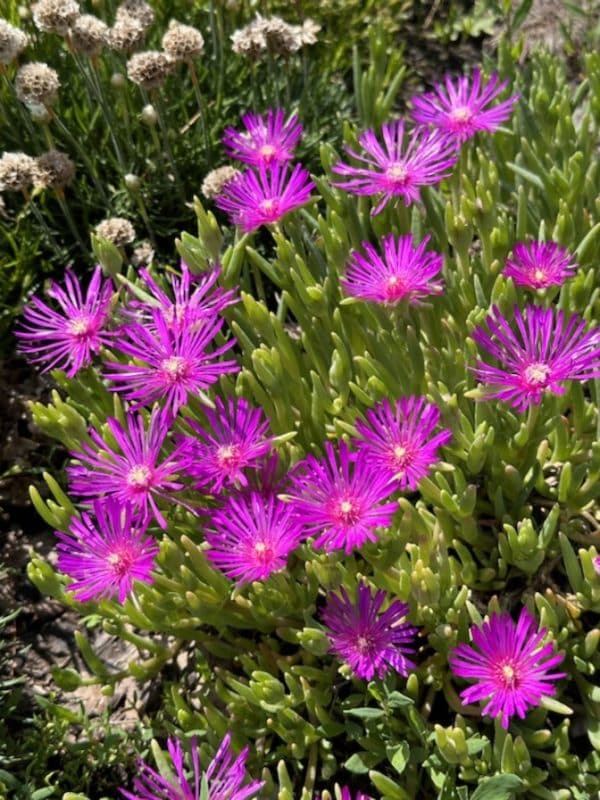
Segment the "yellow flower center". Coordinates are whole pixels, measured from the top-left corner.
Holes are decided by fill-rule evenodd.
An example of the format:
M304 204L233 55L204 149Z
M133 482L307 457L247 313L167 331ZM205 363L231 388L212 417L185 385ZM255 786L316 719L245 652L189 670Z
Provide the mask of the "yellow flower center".
M408 176L408 172L406 168L403 164L398 162L390 164L386 171L387 176L395 183L400 184L405 182Z
M151 482L153 475L151 468L146 465L139 464L131 468L127 476L127 484L134 489L147 489Z
M524 376L527 382L532 386L541 386L545 384L551 371L549 366L542 362L537 362L528 366L524 371Z

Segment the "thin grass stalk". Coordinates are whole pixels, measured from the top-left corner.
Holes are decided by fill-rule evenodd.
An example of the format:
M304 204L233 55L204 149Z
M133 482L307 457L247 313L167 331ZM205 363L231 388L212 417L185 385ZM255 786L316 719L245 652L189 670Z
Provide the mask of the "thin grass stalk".
M51 118L51 122L55 122L61 133L64 137L78 154L89 173L95 188L105 205L109 206L109 199L102 185L96 176L93 165L85 150L78 140L71 134L69 130L62 121L56 114L52 113ZM48 134L52 137L49 126L45 125L44 127Z
M194 92L199 111L205 147L205 152L207 160L209 160L211 155L211 148L208 134L206 110L206 106L203 99L194 62L190 59L187 64L193 87Z

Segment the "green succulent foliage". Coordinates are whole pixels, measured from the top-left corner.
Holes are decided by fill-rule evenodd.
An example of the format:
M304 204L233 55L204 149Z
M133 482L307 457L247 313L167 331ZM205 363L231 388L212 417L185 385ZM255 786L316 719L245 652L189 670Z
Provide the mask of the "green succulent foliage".
M494 303L507 314L524 299L500 271L516 240L550 237L577 254L580 270L564 287L539 294L535 299L598 320L598 246L600 242L600 176L596 150L600 125L600 55L585 55L581 82L574 88L559 60L543 53L519 66L520 44L500 44L499 69L522 98L507 128L466 145L453 177L439 190L424 190L421 205L392 207L372 218L369 200L347 195L328 182L340 149L326 141L320 148L319 199L263 235L233 235L197 200L198 235L183 234L177 248L192 270L201 271L219 255L224 286L240 286L240 302L225 312L238 343L241 373L221 379L219 394L242 394L268 414L284 468L326 441L354 434L356 420L380 398L422 393L438 404L453 435L440 464L420 486L419 497L401 498L392 528L351 556L318 553L306 542L292 556L285 571L238 589L208 564L199 521L181 506L170 513L168 531L154 531L161 544L155 583L137 586L135 600L78 605L65 590L65 579L39 557L32 560L28 574L39 590L101 621L104 630L138 646L139 657L118 674L96 656L84 633L78 634L78 645L95 680L108 688L129 674L141 682L162 676L165 728L205 735L206 757L230 728L240 742L254 741L248 770L265 778L264 798L308 800L336 780L384 799L492 800L525 796L545 800L593 800L600 790L599 577L592 564L598 547L598 386L575 384L523 416L501 403L483 402L471 370L477 355L471 333ZM448 653L486 614L526 603L564 654L568 681L508 732L481 716L480 707L462 705L448 667ZM409 604L411 622L421 628L419 669L406 680L394 675L366 684L353 678L331 655L319 614L324 595L342 585L352 588L361 576ZM423 306L385 310L345 299L339 285L350 250L389 231L431 236L431 247L445 255L445 292ZM73 380L54 372L58 387L49 403L31 407L38 427L74 450L90 425L107 437L106 416L123 417L123 407L91 368ZM388 97L391 60L381 57L379 67L356 71L361 126L380 123L392 110ZM49 525L63 531L76 511L56 480L47 474L47 500L34 488L31 500ZM186 655L185 675L168 676L178 655ZM347 121L343 141L355 145L358 129ZM56 672L56 680L72 687L78 677ZM194 399L184 412L198 416L202 404ZM131 268L120 279L135 286Z

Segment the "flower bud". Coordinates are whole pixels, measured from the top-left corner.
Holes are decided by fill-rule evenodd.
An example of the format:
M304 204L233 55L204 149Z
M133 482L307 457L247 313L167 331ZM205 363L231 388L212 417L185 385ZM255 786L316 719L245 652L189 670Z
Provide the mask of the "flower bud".
M142 110L141 115L141 119L147 126L152 127L156 126L158 119L158 115L153 105L147 104Z

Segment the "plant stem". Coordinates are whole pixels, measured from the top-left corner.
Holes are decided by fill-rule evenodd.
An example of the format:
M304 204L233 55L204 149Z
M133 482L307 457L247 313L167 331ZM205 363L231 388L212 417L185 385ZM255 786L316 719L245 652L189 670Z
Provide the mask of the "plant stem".
M64 194L62 190L56 190L55 194L64 216L71 231L85 257L89 257L89 248L87 247L82 239L71 213L68 205L64 198Z
M156 111L159 124L163 138L164 149L170 162L177 189L184 203L186 202L186 198L182 180L176 165L175 159L168 138L168 128L165 121L164 106L162 102L162 98L159 92L154 91L151 96Z
M211 152L210 142L208 134L206 108L202 95L195 66L191 59L188 63L188 67L198 107L200 115L203 136L205 147L205 156L208 162L210 160Z
M65 256L65 252L60 246L41 212L37 207L34 200L27 192L23 192L27 204L27 208L31 209L37 221L44 231L57 257L62 260Z
M55 122L61 133L81 158L88 171L96 189L104 204L107 206L109 205L109 199L103 187L97 178L95 174L94 168L85 150L78 140L72 135L68 129L57 115L52 114L52 121Z

